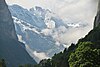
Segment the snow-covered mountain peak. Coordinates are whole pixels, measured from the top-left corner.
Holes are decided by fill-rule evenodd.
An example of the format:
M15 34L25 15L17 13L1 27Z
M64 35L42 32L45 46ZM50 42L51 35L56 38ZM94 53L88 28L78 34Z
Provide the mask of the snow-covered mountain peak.
M64 21L54 13L51 11L47 9L43 9L43 8L37 6L28 10L23 8L24 8L18 5L12 5L12 6L9 6L10 12L11 12L13 19L15 23L16 30L17 34L19 36L19 38L22 38L18 40L21 40L21 42L23 41L27 46L31 48L26 48L29 49L29 52L31 55L34 55L34 56L31 57L35 57L36 61L38 61L41 60L39 59L40 57L36 57L37 55L35 55L39 53L46 56L46 57L50 57L56 53L57 53L63 50L65 47L67 47L67 45L69 45L69 44L67 44L67 41L66 42L63 42L64 39L65 39L65 36L66 36L66 38L70 36L72 37L71 34L68 34L70 30L76 29L76 28L83 28L87 26L88 25L81 22L73 23L71 20L70 22ZM65 35L68 34L68 36ZM30 52L30 50L32 51ZM34 53L35 50L35 53ZM44 58L41 58L44 59ZM72 22L70 23L70 22ZM62 38L64 38L62 39ZM36 53L36 52L38 52ZM68 20L69 21L69 20ZM74 34L73 34L74 35ZM70 41L71 42L71 41ZM68 42L69 43L69 42ZM66 43L66 44L65 44ZM33 52L32 52L33 51Z

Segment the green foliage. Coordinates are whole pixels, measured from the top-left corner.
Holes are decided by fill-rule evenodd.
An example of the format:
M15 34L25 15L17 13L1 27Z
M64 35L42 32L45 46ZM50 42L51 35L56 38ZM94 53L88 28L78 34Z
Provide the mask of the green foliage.
M69 63L70 67L100 67L100 58L99 60L100 56L100 49L95 48L94 45L96 45L90 42L81 42L78 46L78 48L74 51L76 52L71 53L69 60Z
M32 64L27 64L23 65L18 66L20 67L34 67L34 65Z
M100 41L100 24L99 26L90 31L84 38L80 39L79 40L78 44L81 42L92 41L90 42L95 42Z
M33 65L29 64L18 66L21 67L100 67L100 27L96 27L96 28L92 30L88 33L89 34L85 36L85 38L80 39L76 45L72 43L71 46L69 46L68 50L66 47L65 50L57 54L53 54L55 55L50 59L47 59L41 60L39 64ZM5 62L3 59L0 63L0 67L6 67Z
M52 58L52 62L54 63L52 63L54 67L66 67L64 66L68 67L68 63L67 58L68 60L67 53L65 53L59 52L61 53L54 55Z
M74 51L75 47L75 44L71 44L71 45L68 49L66 48L65 47L64 51L57 54L53 54L55 55L50 59L47 59L41 60L39 64L37 65L40 67L69 67L68 59L69 59L70 54Z
M38 64L33 67L100 67L100 27L98 27L94 29L89 32L88 35L85 36L85 38L80 39L76 45L72 43L71 46L69 46L68 50L66 47L64 51L54 55L51 59L47 59L41 60L39 64Z
M51 59L43 59L45 60L41 60L39 64L40 67L52 67L52 64Z
M4 59L1 59L0 63L0 67L6 67L6 64Z
M37 64L35 65L33 66L35 67L41 67Z

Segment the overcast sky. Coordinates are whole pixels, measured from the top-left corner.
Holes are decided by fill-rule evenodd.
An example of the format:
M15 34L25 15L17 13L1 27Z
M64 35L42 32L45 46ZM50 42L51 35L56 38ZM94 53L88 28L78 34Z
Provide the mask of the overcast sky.
M75 29L76 34L77 33L80 33L76 35L79 35L80 34L81 35L75 38L77 38L84 35L88 33L89 30L92 29L93 25L94 18L96 14L97 8L97 1L99 0L6 0L8 4L11 4L9 5L14 4L18 4L24 7L25 8L29 9L30 8L35 6L39 6L45 8L45 9L49 9L53 12L55 13L64 20L69 19L74 22L81 21L79 22L84 22L84 23L86 22L90 25L84 30L84 34L83 33L81 29L79 31L79 28L76 33L76 31ZM66 42L66 39L65 40Z
M65 43L66 43L66 40L70 45L70 43L75 42L80 38L83 36L85 36L90 30L91 28L92 30L94 18L96 14L97 8L97 0L6 0L9 5L16 4L17 4L27 9L31 8L35 6L39 6L46 9L50 9L51 11L55 13L64 20L69 19L72 21L74 22L72 23L79 21L83 23L87 22L89 24L86 28L82 28L74 29L74 28L70 30L66 31L68 32L66 33L60 37L61 41ZM47 58L46 57L45 53L42 52L42 53L33 52L35 56L39 57L39 59ZM30 49L28 48L27 48L28 50Z
M47 8L51 10L55 13L57 13L60 17L64 19L69 18L76 19L80 20L93 21L93 18L95 14L97 6L97 0L6 0L8 4L18 4L24 7L25 8L29 9L30 8L36 6L40 6L44 8Z

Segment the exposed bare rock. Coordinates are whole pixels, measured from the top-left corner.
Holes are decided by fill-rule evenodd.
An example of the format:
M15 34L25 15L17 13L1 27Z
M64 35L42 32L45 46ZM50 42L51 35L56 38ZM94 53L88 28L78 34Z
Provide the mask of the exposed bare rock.
M28 63L32 64L36 64L36 62L31 58L27 52L26 53L25 47L21 46L25 44L20 43L17 38L17 36L15 30L14 24L9 10L8 11L8 7L6 3L5 4L5 0L0 0L0 59L3 59L1 58L5 59L7 66L8 67L18 67L18 65L23 64L28 64Z

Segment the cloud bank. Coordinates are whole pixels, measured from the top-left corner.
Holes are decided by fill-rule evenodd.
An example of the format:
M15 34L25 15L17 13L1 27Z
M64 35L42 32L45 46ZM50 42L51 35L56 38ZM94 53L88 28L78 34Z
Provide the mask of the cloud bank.
M18 4L24 7L25 8L29 9L30 8L36 6L41 6L42 8L49 9L53 12L55 13L61 18L65 21L66 21L70 22L69 19L74 23L80 22L83 23L88 23L88 26L87 27L83 29L79 28L80 29L72 29L70 30L65 34L60 37L62 41L70 42L74 42L78 39L86 34L87 34L87 33L91 28L92 30L94 18L96 14L97 10L97 4L98 0L6 0L8 4ZM46 32L46 34L48 34L48 30L44 30L43 32L47 31ZM74 34L69 34L72 33Z
M53 37L58 38L60 38L57 40L61 42L63 43L67 43L68 45L73 42L76 43L76 41L80 38L85 36L93 26L94 17L95 17L97 10L97 4L98 0L6 0L8 4L17 4L23 6L23 7L28 9L35 6L39 6L46 9L50 9L51 11L55 13L67 23L67 20L69 23L71 19L71 22L75 23L79 22L84 23L88 23L89 25L87 27L83 28L72 28L68 30L67 31L66 33L59 36L58 37L58 33L53 34L56 35ZM35 60L38 62L40 61L38 60L44 59L49 57L43 52L39 52L31 50L29 46L27 44L26 47L27 50L31 55L33 57L39 58ZM46 35L50 34L51 30L47 29L46 29L41 32L46 34L44 35ZM18 35L19 41L23 42L24 43L26 42L22 40L22 36ZM65 31L67 30L63 27L60 27L61 30L59 31ZM55 24L52 24L47 27L53 28L54 27L53 25ZM59 46L59 42L57 43Z
M93 22L93 19L96 12L97 6L97 1L99 0L6 0L8 4L18 4L28 9L35 6L40 6L44 8L52 10L52 11L58 15L63 19L66 20L68 18L78 20L84 20L89 22Z

